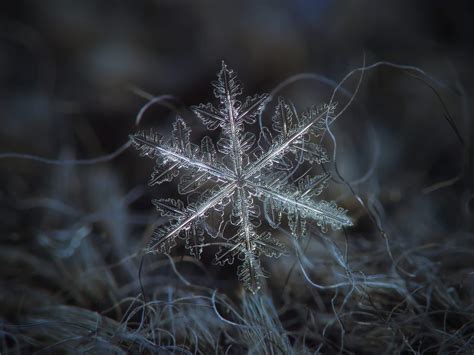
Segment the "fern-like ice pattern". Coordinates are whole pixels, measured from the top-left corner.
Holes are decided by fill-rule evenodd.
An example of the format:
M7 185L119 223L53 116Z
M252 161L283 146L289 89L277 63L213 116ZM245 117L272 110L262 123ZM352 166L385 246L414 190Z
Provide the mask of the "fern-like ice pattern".
M205 234L220 239L222 243L215 257L215 263L221 265L234 263L239 258L238 277L249 291L256 292L261 286L261 278L266 275L260 264L260 255L278 257L286 253L285 245L278 240L267 230L259 231L262 220L267 222L273 228L279 228L283 214L294 237L302 237L306 232L308 220L313 220L324 232L329 225L336 230L353 224L346 211L332 202L315 199L326 187L330 178L328 174L312 176L304 174L296 180L291 176L296 164L306 161L312 164L321 164L329 161L326 151L319 143L326 127L326 119L333 117L335 105L313 107L298 115L292 105L280 97L274 112L271 129L263 127L258 137L245 129L247 125L254 124L267 103L268 95L254 95L240 101L242 90L234 72L223 63L217 81L213 82L214 94L218 101L216 106L210 103L192 107L193 112L199 117L208 130L220 130L220 138L216 144L206 135L198 146L190 141L190 129L182 118L178 117L174 123L171 137L167 139L155 132L140 132L130 137L132 142L142 155L155 159L156 163L150 182L151 186L175 179L179 174L178 189L179 194L188 196L186 205L181 200L169 199L152 200L161 215L170 217L170 224L157 228L149 252L169 252L177 243L178 237L185 240L185 246L192 256L199 258L202 252Z

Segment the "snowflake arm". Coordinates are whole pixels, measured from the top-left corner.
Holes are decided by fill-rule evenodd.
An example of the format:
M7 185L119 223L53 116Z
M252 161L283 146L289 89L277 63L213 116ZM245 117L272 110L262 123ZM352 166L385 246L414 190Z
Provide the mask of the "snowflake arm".
M199 243L190 244L189 240L197 234L202 234L202 228L196 229L209 210L214 209L227 198L232 195L236 186L234 183L230 183L213 193L207 192L210 196L203 198L203 201L192 205L185 209L181 201L169 203L170 199L153 201L158 210L162 212L162 215L175 218L171 225L160 228L155 232L153 240L148 247L148 251L152 253L157 251L169 253L171 248L176 245L175 239L179 235L184 232L184 236L187 242L187 249L198 248L199 252L193 251L190 253L198 258L203 248L198 246Z
M273 208L284 213L288 216L290 228L295 236L304 235L305 230L306 218L314 219L325 233L329 224L335 231L344 227L348 227L353 225L352 220L347 216L347 212L344 208L339 207L333 202L329 202L322 200L318 201L314 201L308 196L298 190L290 192L280 191L276 189L270 189L263 186L252 185L256 192L262 199L268 199L266 202ZM300 224L300 233L296 232L298 228L298 224Z
M318 145L311 143L304 142L304 136L311 133L314 129L319 136L319 132L324 129L323 123L324 123L323 117L329 116L334 109L332 106L324 106L317 109L309 110L298 123L291 128L287 127L288 121L284 121L284 129L274 140L271 136L268 129L262 129L259 141L267 140L266 146L270 145L266 153L262 155L253 163L252 163L244 173L244 178L250 178L268 165L282 159L283 155L292 149L305 150L304 146L310 144L313 150L306 148L305 159L312 161L308 157L313 155L321 157L316 161L320 163L328 160L322 157L324 150Z
M233 246L229 248L221 248L216 255L214 263L221 265L227 264L232 264L237 256L243 262L238 268L238 275L239 279L247 289L254 293L258 291L261 287L261 278L266 276L260 264L259 257L260 253L270 257L278 257L287 253L285 246L277 240L271 236L271 233L267 231L260 234L256 233L256 229L260 223L260 213L258 207L253 202L253 197L242 187L237 187L234 194L233 203L232 223L239 228L237 232L229 241Z
M200 150L203 154L211 155L205 160L200 158L200 153L196 146L189 142L189 138L190 130L181 118L178 118L174 125L173 136L170 142L165 142L162 136L153 132L146 132L142 131L130 136L131 142L137 149L141 151L141 155L157 159L157 166L150 182L151 186L165 181L169 181L178 174L174 171L182 168L202 172L220 181L230 181L230 177L229 173L212 165L215 161L210 146L209 137L204 137L202 145L206 148Z
M226 135L231 136L234 132L243 130L243 122L250 124L255 123L255 119L265 107L265 103L268 98L267 94L256 95L247 97L243 104L238 100L242 92L241 86L234 71L228 68L223 61L222 66L218 76L218 80L212 83L214 87L214 95L219 101L219 108L214 107L211 103L190 107L193 111L209 130L214 130L221 127Z
M243 246L243 263L238 271L239 280L249 289L255 292L261 287L259 280L263 273L262 274L259 261L256 255L256 247L253 240L256 239L256 233L253 224L250 219L250 209L253 205L250 200L251 196L245 196L245 191L241 186L237 190L237 200L234 207L236 214L240 216L240 221L236 224L240 227L238 232L241 238L240 242Z
M247 97L243 105L238 98L242 92L241 86L234 71L230 69L229 70L223 61L221 70L218 74L218 80L213 83L215 96L219 101L219 109L216 109L212 104L200 105L192 108L196 115L201 119L208 129L213 130L220 126L224 135L218 143L218 147L223 154L229 154L233 172L237 176L241 177L245 154L252 146L255 139L254 135L248 131L242 135L244 122L251 124L255 122L255 117L263 110L267 95L255 95L251 97Z

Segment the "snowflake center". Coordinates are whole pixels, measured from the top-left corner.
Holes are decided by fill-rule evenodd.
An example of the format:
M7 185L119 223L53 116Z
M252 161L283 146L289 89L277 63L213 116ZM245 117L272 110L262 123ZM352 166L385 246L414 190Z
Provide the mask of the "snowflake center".
M238 188L243 187L246 181L244 177L242 175L238 175L240 176L237 176L235 182Z

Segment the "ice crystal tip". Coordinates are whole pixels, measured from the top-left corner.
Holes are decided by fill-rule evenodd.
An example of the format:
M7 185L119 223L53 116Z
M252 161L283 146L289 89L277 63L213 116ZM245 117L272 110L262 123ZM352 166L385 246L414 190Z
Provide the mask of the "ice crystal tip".
M335 230L354 225L345 209L337 206L335 202L315 199L328 187L330 177L328 173L312 176L307 173L295 178L301 164L322 164L330 161L321 141L329 119L333 116L335 108L334 104L315 106L298 115L293 105L279 97L273 114L271 128L263 127L258 137L246 130L246 125L254 124L270 100L267 94L250 96L242 100L242 88L235 73L223 61L213 86L217 104L201 104L191 108L208 130L220 129L220 138L216 143L206 135L198 145L191 142L191 130L180 116L174 122L171 136L167 139L152 131L146 132L142 131L130 136L132 144L141 154L154 159L156 163L150 182L151 186L171 181L179 176L178 193L189 197L187 207L181 200L169 199L152 200L160 214L170 219L170 223L157 229L148 248L149 252L169 252L177 243L178 236L185 240L185 248L195 257L200 258L206 234L223 240L213 262L220 265L232 264L236 258L241 261L237 271L239 279L249 291L256 293L261 287L261 278L267 277L260 263L260 256L277 257L288 253L284 244L272 236L265 226L279 228L285 215L290 232L296 237L307 235L308 223L312 221L325 232L329 226Z

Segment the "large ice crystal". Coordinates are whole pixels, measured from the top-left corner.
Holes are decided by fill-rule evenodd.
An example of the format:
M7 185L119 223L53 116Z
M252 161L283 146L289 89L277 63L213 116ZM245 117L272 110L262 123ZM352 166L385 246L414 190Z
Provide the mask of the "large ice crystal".
M153 241L149 246L149 252L169 252L179 237L185 240L185 248L198 259L202 253L205 235L221 239L220 247L215 256L215 263L221 265L234 263L235 258L239 259L238 276L248 290L255 292L261 287L261 279L265 274L260 263L260 255L278 257L287 252L285 246L260 224L264 221L272 228L279 228L284 214L291 233L296 237L302 237L307 232L307 221L312 220L325 232L329 226L336 230L353 224L346 211L332 202L314 199L326 188L330 178L328 172L312 176L307 172L295 178L295 169L305 161L309 164L322 164L329 161L327 154L321 143L327 124L334 115L335 105L321 105L297 114L293 106L283 99L279 99L273 116L271 129L263 126L258 137L245 129L245 125L254 124L267 103L268 95L253 95L240 102L242 90L234 72L223 63L217 81L213 83L215 97L219 100L217 105L203 104L191 108L209 130L220 129L220 138L216 144L206 135L198 146L190 141L190 129L182 118L178 117L174 123L171 137L167 139L155 132L140 132L131 136L132 143L142 154L157 161L149 184L153 186L171 180L179 175L178 190L179 194L188 196L186 206L182 201L169 198L152 201L161 214L170 218L170 223L157 229Z

